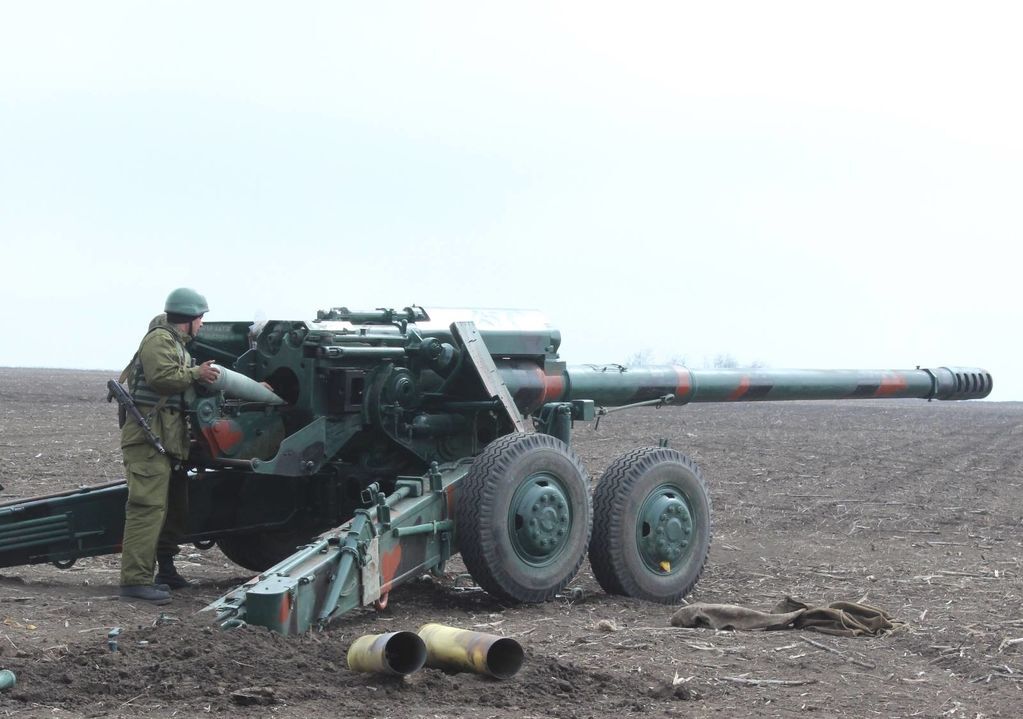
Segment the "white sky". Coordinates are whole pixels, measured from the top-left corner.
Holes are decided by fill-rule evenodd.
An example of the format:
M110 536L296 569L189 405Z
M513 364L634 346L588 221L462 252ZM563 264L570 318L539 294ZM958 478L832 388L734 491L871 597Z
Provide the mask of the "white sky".
M700 366L719 353L776 367L867 368L968 365L993 371L996 400L1023 400L1018 277L1023 220L1023 5L986 3L382 3L40 2L0 2L0 365L121 369L170 289L185 284L206 293L212 308L207 320L309 319L318 308L401 306L529 307L543 310L563 333L562 357L571 363L623 361L638 350Z

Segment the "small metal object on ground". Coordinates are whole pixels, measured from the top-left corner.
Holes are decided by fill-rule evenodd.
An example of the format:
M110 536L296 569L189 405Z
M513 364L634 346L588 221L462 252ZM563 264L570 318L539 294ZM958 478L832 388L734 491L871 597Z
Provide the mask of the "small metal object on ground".
M110 651L115 652L119 650L118 638L121 631L119 627L117 627L110 630L107 635L107 644Z
M16 683L16 675L12 671L4 669L5 670L0 670L0 691L14 687Z

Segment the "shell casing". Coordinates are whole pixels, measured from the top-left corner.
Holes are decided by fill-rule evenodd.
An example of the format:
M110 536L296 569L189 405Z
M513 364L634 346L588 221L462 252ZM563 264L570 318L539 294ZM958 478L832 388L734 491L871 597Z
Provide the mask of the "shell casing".
M401 676L405 676L419 670L425 664L427 657L427 648L420 635L407 631L400 631L374 635L365 635L355 640L350 647L347 654L347 661L350 670L358 672L373 672Z
M518 642L510 638L431 623L420 627L419 635L425 643L427 653L426 667L457 671L466 670L503 679L509 678L518 672L524 660L524 651Z

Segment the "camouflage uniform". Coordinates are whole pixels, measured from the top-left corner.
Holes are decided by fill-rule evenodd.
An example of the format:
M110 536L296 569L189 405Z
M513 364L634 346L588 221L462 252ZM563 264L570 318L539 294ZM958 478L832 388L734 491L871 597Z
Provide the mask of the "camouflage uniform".
M121 443L128 485L128 498L125 510L125 525L122 545L121 586L152 585L156 556L172 556L178 552L178 542L187 530L187 477L180 462L188 457L190 442L186 417L183 411L186 399L199 375L200 367L194 367L185 345L191 338L160 315L152 322L128 371L128 387L136 403L167 450L167 455L161 455L146 439L142 429L130 420L123 425Z

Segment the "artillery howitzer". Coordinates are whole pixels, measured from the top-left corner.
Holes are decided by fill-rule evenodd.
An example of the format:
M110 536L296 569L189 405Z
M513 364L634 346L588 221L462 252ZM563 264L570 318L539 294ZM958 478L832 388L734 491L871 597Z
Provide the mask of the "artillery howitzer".
M204 549L216 543L230 560L260 574L210 605L225 625L245 621L286 633L299 632L361 606L385 604L391 589L426 572L439 572L459 550L471 575L484 590L508 601L539 602L553 598L574 576L588 552L595 577L606 591L658 602L675 602L694 588L706 561L711 541L711 504L699 470L683 453L661 446L633 450L612 462L591 495L586 471L570 447L573 422L593 420L615 407L670 403L875 398L972 399L990 394L992 377L981 369L947 368L895 371L728 369L692 370L677 366L567 365L559 359L560 334L535 311L431 310L352 312L340 307L320 314L314 322L272 321L253 334L247 322L207 322L190 349L198 361L213 359L226 369L216 388L198 391L189 406L192 432L189 541ZM123 481L0 505L0 567L45 562L67 567L77 558L119 552L127 491ZM282 402L258 383L268 381Z

